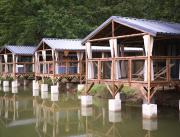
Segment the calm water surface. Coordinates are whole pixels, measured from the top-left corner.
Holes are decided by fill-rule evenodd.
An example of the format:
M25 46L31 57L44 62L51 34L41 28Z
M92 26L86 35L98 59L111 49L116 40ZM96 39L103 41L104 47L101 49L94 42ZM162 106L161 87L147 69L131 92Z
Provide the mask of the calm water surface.
M47 93L41 94L37 91L32 92L31 86L27 87L21 87L14 90L18 90L18 93L12 95L12 89L3 89L1 86L0 95L0 137L107 137L174 137L180 137L180 116L179 112L175 109L165 108L159 108L158 113L158 120L143 120L141 113L141 107L134 107L122 106L123 110L120 112L109 112L107 108L108 104L107 100L97 98L93 98L93 107L81 107L80 102L76 94L69 91L60 95ZM9 92L5 92L2 90L9 90Z

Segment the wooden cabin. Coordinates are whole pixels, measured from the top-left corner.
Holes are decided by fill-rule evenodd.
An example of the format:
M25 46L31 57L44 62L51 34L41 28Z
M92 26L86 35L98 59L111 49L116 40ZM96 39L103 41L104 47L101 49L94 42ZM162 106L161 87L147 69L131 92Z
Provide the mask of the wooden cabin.
M141 89L142 93L149 104L156 91L157 87L162 86L180 86L180 24L176 23L171 23L159 21L142 19L131 18L125 17L116 16L112 16L86 37L82 42L86 47L87 57L87 63L90 67L86 69L92 69L86 72L87 79L86 84L98 83L102 83L106 84L111 93L114 98L117 92L123 87L118 88L117 84L118 85L128 85L138 87ZM91 58L92 51L91 46L107 46L108 44L111 49L111 58ZM124 55L124 47L140 47L144 49L144 55ZM110 75L105 77L103 70L108 65L112 66L109 70ZM95 67L94 62L98 62L97 74L95 74ZM142 65L136 65L137 62ZM88 89L86 92L90 91Z
M0 71L1 77L13 77L14 79L21 76L28 78L29 77L34 77L34 57L33 55L35 51L36 47L32 46L28 46L10 45L5 45L5 46L1 48L0 53Z
M36 50L35 55L35 63L36 61L35 70L35 75L37 79L40 78L50 78L55 79L61 81L65 79L66 79L67 82L83 82L85 79L85 49L86 48L81 45L81 40L77 39L61 39L47 38L43 38L39 44ZM93 57L99 57L103 55L109 54L110 49L107 47L102 48L100 47L97 47L93 48Z

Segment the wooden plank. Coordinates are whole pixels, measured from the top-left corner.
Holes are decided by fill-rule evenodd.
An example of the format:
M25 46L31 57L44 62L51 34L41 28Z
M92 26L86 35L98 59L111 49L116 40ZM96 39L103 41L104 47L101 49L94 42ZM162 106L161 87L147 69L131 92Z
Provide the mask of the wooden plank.
M100 38L96 39L88 40L88 42L93 42L100 41L109 40L115 38L113 39L118 39L127 38L141 36L148 34L146 33L136 33L138 34L133 34L120 36L108 37L104 38Z

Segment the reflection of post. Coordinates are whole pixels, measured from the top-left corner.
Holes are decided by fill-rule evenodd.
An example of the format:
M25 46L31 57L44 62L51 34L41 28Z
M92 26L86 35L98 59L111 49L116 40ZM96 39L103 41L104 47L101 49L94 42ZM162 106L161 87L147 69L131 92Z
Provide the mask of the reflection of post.
M8 118L8 113L9 101L6 97L5 99L5 118Z
M102 111L103 121L103 125L105 125L105 123L106 111L104 107L103 106Z
M19 102L17 101L16 100L16 95L14 95L13 98L13 105L14 111L13 120L16 120L16 116L18 119L19 115L18 110L19 106Z
M66 124L65 131L68 132L69 132L69 112L67 110L66 115Z
M157 124L157 119L143 119L142 123L143 125L143 129L147 131L145 137L151 137L151 131L154 131L158 129Z

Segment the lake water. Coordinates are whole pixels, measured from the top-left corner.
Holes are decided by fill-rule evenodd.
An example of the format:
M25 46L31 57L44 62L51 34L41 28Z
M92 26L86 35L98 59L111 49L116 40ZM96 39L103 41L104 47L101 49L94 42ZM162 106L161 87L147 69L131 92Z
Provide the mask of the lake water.
M0 137L107 137L174 137L180 137L180 115L178 109L166 108L158 108L158 118L154 120L150 120L142 119L141 107L133 107L122 105L122 112L108 112L108 100L104 99L97 98L93 98L93 106L89 107L81 107L80 101L75 93L70 90L59 95L55 94L53 95L46 93L38 95L38 91L34 91L34 97L32 91L31 86L27 87L20 87L14 91L18 90L18 93L12 94L12 89L2 89L1 86L0 95ZM8 92L3 92L3 90Z

